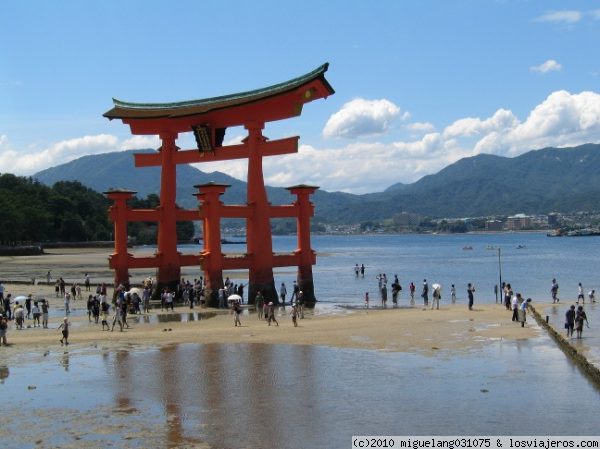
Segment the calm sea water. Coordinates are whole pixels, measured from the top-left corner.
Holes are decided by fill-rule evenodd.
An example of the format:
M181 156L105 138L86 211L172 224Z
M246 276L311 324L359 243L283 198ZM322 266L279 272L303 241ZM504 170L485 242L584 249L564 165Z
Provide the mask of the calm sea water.
M390 283L396 273L403 287L402 297L406 300L409 282L414 282L419 293L423 278L443 285L443 300L448 298L450 285L455 284L459 301L466 302L467 283L474 283L476 287L476 302L494 303L494 285L499 284L501 267L503 281L511 283L514 291L537 300L549 300L551 280L555 277L560 284L559 298L576 299L578 282L582 283L586 291L594 289L600 292L600 237L551 238L539 233L499 233L493 234L428 235L312 236L312 244L317 253L317 264L313 269L317 299L323 303L360 304L367 290L376 298L377 286L375 276L379 273L386 273ZM274 236L274 252L293 251L296 247L296 238L292 236ZM295 269L282 268L275 271L277 287L284 281L289 288L295 278ZM366 265L365 278L356 279L353 268L356 263ZM227 252L244 252L244 245L223 245ZM498 247L501 253L499 265Z

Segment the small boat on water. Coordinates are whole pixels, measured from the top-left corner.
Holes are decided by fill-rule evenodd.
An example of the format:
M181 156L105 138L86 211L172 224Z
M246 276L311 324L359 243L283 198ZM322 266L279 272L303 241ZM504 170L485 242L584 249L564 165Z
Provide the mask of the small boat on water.
M519 244L516 248L517 249L524 249L527 247L524 245Z
M466 250L473 250L473 247L469 245L465 246L461 249Z

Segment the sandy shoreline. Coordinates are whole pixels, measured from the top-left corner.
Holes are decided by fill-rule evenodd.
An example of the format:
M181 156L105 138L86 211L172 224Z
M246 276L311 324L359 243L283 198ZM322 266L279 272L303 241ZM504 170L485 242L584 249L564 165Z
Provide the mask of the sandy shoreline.
M131 345L158 345L184 343L252 343L317 345L390 351L417 351L421 352L467 350L496 339L514 340L535 337L540 329L531 321L523 328L512 322L510 313L497 304L476 305L471 313L464 305L443 303L440 310L431 310L420 307L407 307L404 300L398 309L375 310L356 309L347 314L343 309L340 314L324 315L307 314L295 329L288 314L290 309L279 311L280 327L268 326L250 309L242 315L242 327L234 328L232 316L226 311L214 309L215 317L198 321L158 323L143 323L143 318L130 329L123 332L102 332L100 325L89 324L87 316L70 318L73 323L71 347L94 344L114 346ZM84 273L89 272L93 282L111 281L112 271L108 268L107 259L110 250L103 248L75 249L48 249L48 254L40 256L0 257L0 272L7 292L15 296L31 294L35 297L47 297L52 307L62 308L62 299L55 297L54 286L45 284L45 275L49 269L53 279L62 275L69 286L76 280L82 283ZM5 352L30 350L60 346L57 328L60 318L50 318L50 329L30 328L16 331L11 324L8 333L9 347L1 349ZM44 281L35 285L11 284L10 279L29 279L34 276ZM141 280L151 273L133 273L133 281ZM190 313L189 307L179 306L174 313ZM74 308L85 309L85 301L75 301ZM198 268L182 275L193 278L198 272ZM207 312L212 310L195 308L195 312ZM151 315L160 314L160 310L152 310ZM27 320L25 325L33 325L32 320Z
M425 309L421 307L389 309L356 309L348 313L325 315L313 315L307 312L305 320L299 320L299 326L294 328L289 314L290 308L280 309L278 318L280 326L269 326L258 318L251 307L242 316L242 327L234 327L232 315L226 310L195 308L194 312L215 312L216 316L198 321L177 321L144 323L143 314L138 323L132 323L132 328L124 331L102 331L100 325L89 323L87 315L72 317L71 348L83 345L98 344L113 346L130 345L158 345L184 343L252 343L316 345L390 351L417 351L422 352L468 350L497 339L511 340L531 338L537 335L539 328L531 321L523 328L510 320L510 313L497 304L478 305L472 312L460 305L444 305L438 310ZM58 317L50 320L50 329L32 328L17 330L11 324L8 334L9 346L1 351L23 351L60 346L57 328L61 321ZM62 307L62 300L54 297L53 288L46 286L31 286L5 283L6 290L15 296L21 294L45 295L50 301L51 306ZM163 312L155 309L149 314L186 314L192 311L186 306L175 307L175 312ZM85 310L85 301L75 301L73 307ZM26 325L32 326L32 320L26 320Z

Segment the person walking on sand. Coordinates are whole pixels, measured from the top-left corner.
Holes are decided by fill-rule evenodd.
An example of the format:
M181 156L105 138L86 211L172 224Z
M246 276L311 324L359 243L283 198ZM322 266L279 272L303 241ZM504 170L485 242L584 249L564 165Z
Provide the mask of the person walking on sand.
M236 301L233 306L234 316L234 324L236 328L239 324L240 328L242 325L240 320L240 316L242 312L242 309L240 303Z
M285 306L285 302L287 293L287 290L284 282L281 283L280 292L281 304Z
M22 304L21 306L17 300L13 314L15 319L16 327L19 331L23 329L25 314Z
M588 298L590 303L594 303L596 302L595 297L595 291L593 288L588 294Z
M439 310L439 304L441 297L441 286L438 284L434 284L433 287L432 300L432 304L431 309L433 310L435 305L437 310Z
M41 327L40 320L41 313L39 308L38 301L34 301L33 308L32 306L33 323L34 327Z
M469 303L468 306L469 310L473 310L474 298L475 286L470 283L468 283L468 287L467 290Z
M294 327L296 327L298 326L297 322L298 310L296 304L292 305L292 309L290 313L290 315L291 315Z
M381 290L381 294L382 308L386 308L387 306L387 287L385 283L382 286Z
M455 304L456 302L456 289L454 284L452 284L451 287L451 300L452 304Z
M69 292L65 293L64 298L65 313L68 315L70 314L70 304L71 298Z
M275 308L273 302L269 302L267 311L268 317L267 322L268 320L268 324L270 327L272 320L278 327L278 323L275 317Z
M31 319L32 307L32 294L29 294L25 300L26 316L27 319Z
M411 301L411 305L414 305L414 296L416 288L413 282L411 282L409 286L410 298L411 298L410 303Z
M91 281L89 273L85 273L84 278L84 283L86 291L90 291L91 289Z
M528 300L523 300L519 308L519 320L521 323L521 327L525 327L524 326L526 322L527 308L530 302L531 302L531 298L526 299Z
M67 317L64 317L63 321L59 327L58 326L58 330L62 330L62 338L60 339L61 347L63 344L68 345L69 330L70 324Z
M367 292L366 291L364 299L365 303L365 306L368 310L369 306L369 293Z
M552 279L551 291L551 295L553 302L554 303L560 302L559 301L559 299L557 295L558 293L559 286L555 278Z
M262 320L264 316L263 311L264 302L264 298L261 291L259 289L256 294L255 301L255 307L257 311L258 319Z
M584 321L589 326L586 313L585 312L582 305L581 307L581 305L577 307L577 311L575 317L575 328L577 335L577 339L581 339L582 337L583 325Z
M425 307L428 306L428 295L429 287L427 282L425 278L423 281L422 293L421 296L423 298Z
M575 325L576 309L575 305L571 305L569 309L567 311L565 315L565 327L567 330L567 337L569 338L573 338L573 333Z
M519 301L521 300L521 294L519 293L516 295L514 295L511 301L513 314L512 317L512 321L514 322L518 321L518 319Z
M585 304L584 290L581 283L578 283L578 291L577 304L579 304L579 300L582 300L583 304Z
M4 315L5 314L0 314L0 345L8 346L7 339L8 321Z
M109 309L110 307L108 302L102 302L101 305L101 318L102 330L104 331L105 326L107 331L111 329L108 323Z
M49 308L49 304L47 300L46 299L42 299L41 307L42 315L42 326L45 330L46 329L48 328Z

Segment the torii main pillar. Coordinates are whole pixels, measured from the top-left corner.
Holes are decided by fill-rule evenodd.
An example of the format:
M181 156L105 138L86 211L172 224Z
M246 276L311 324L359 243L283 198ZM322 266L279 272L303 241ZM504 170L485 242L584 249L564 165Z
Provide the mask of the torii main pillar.
M273 273L273 251L270 221L269 205L263 176L261 146L266 139L262 136L263 123L251 122L244 125L249 133L247 142L249 149L248 162L247 203L251 208L251 212L247 220L247 251L250 258L249 279L249 301L253 302L257 292L260 290L266 301L277 301L277 292L275 288Z

